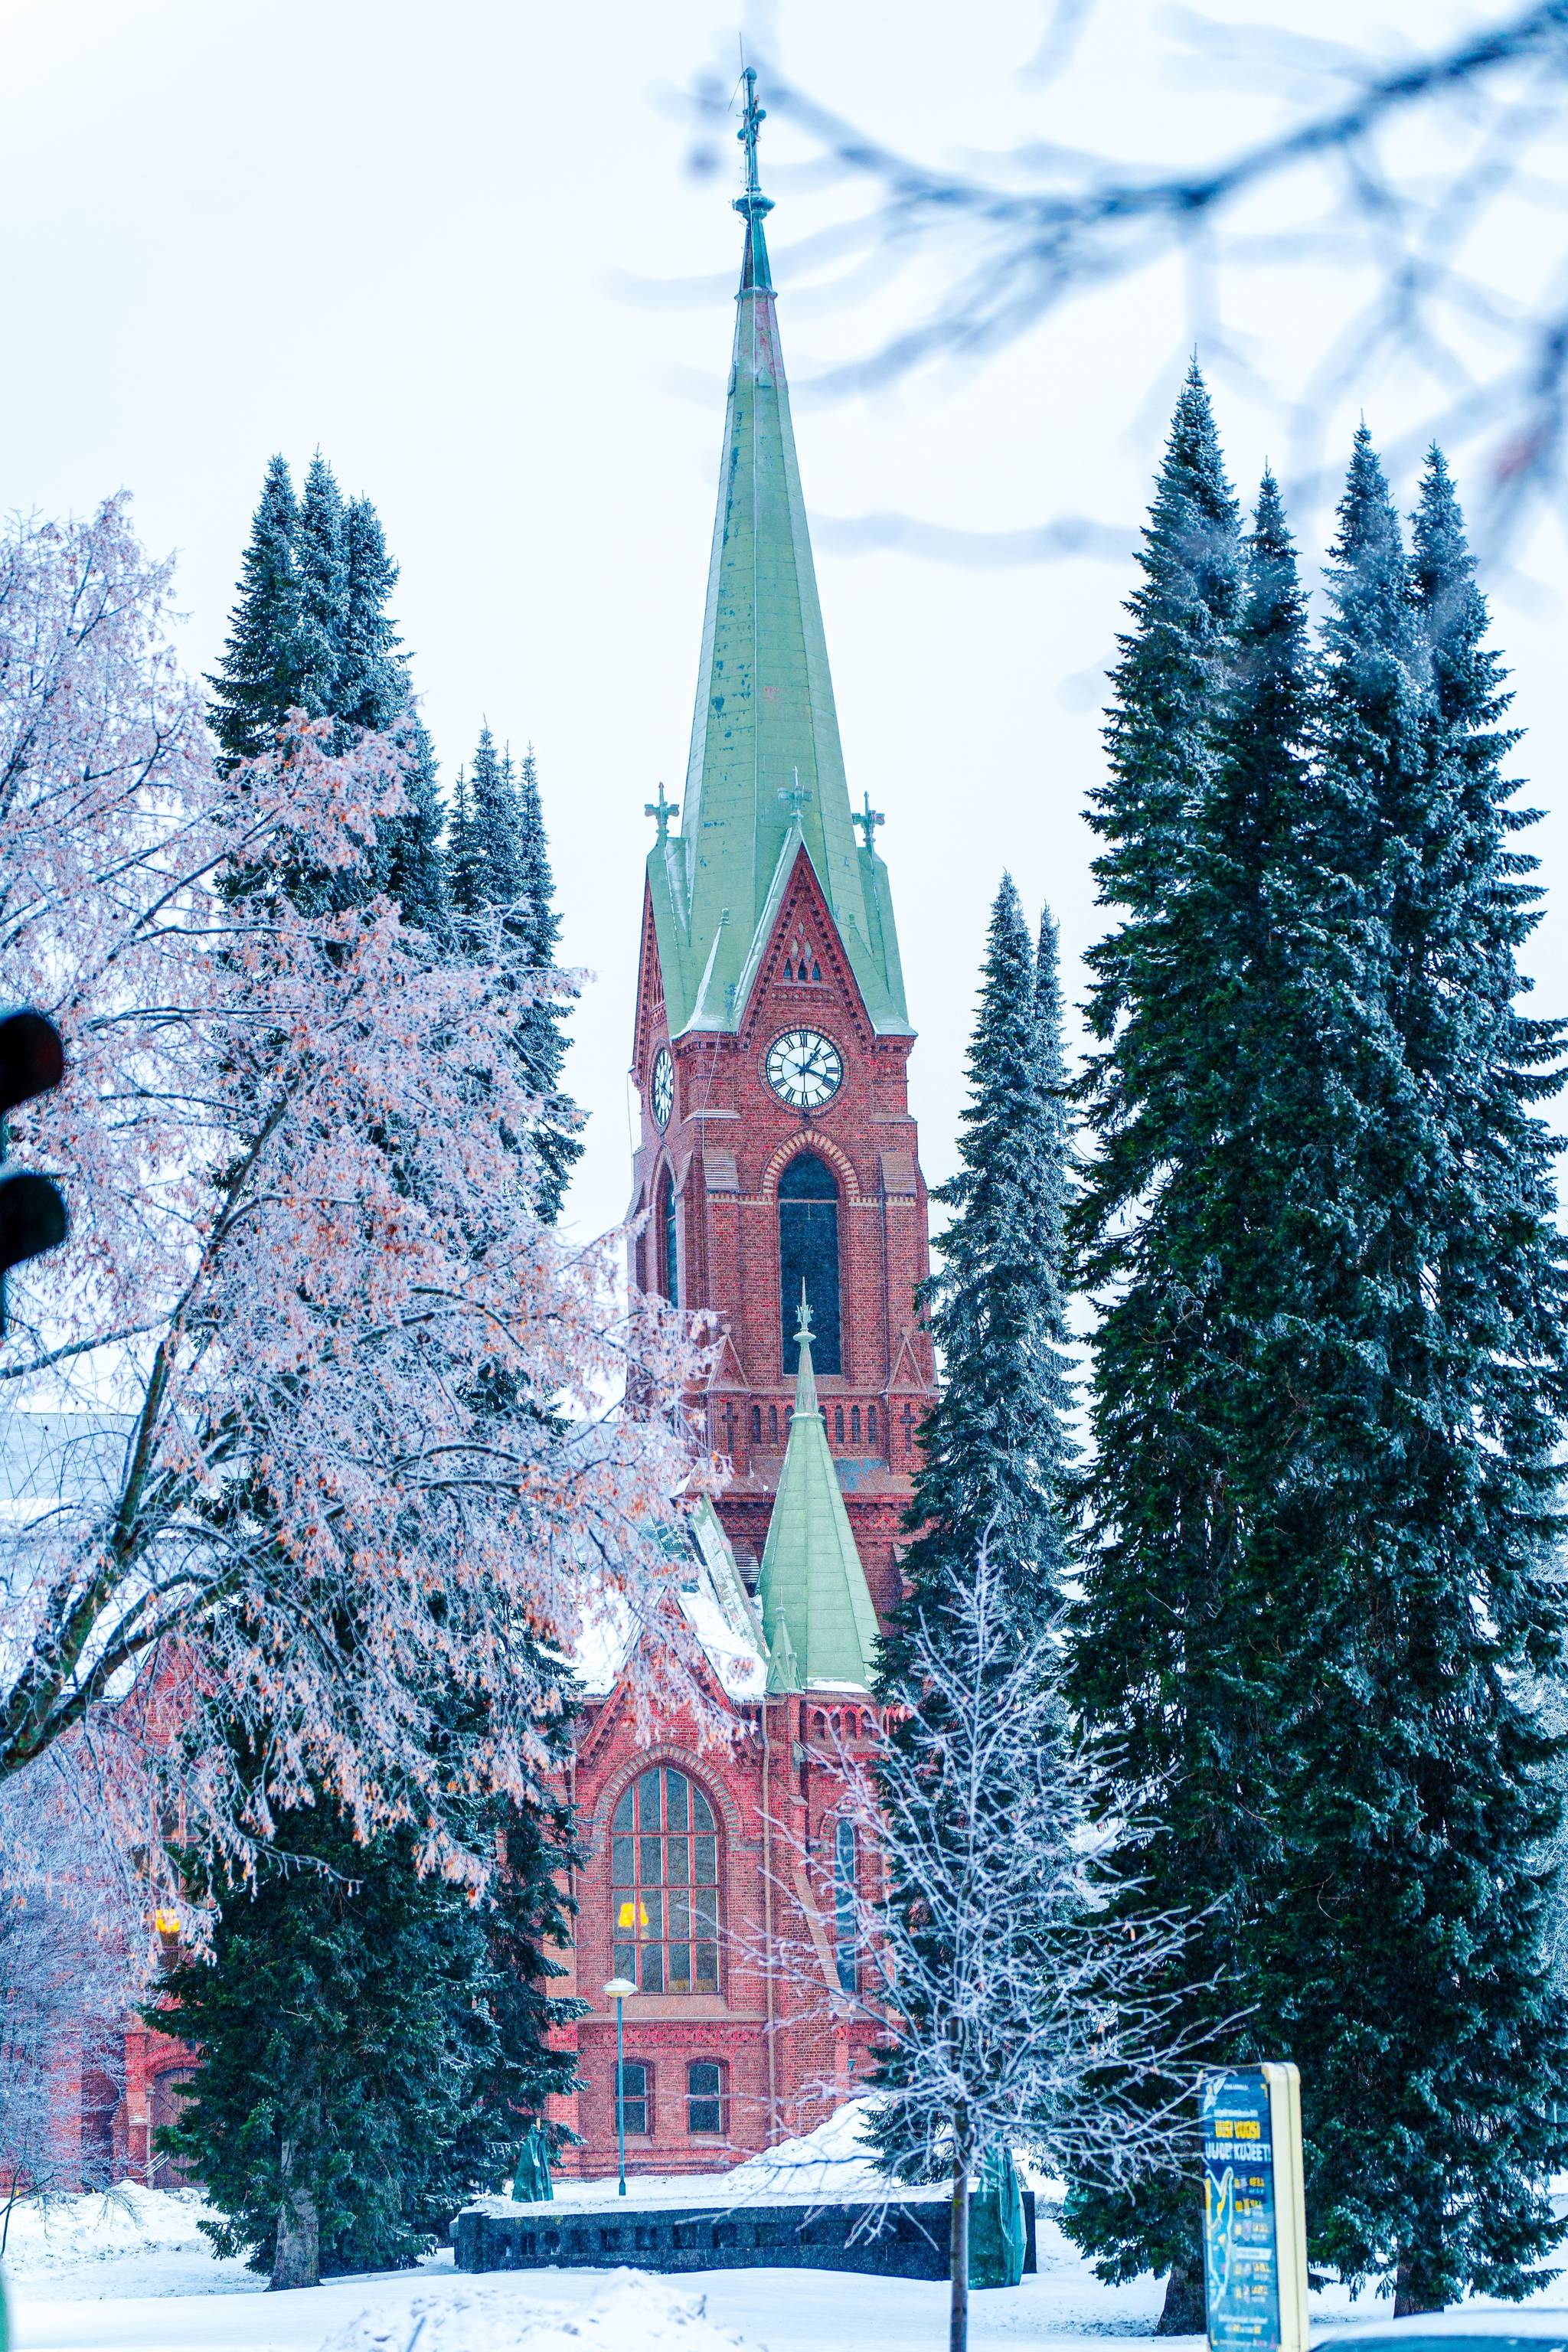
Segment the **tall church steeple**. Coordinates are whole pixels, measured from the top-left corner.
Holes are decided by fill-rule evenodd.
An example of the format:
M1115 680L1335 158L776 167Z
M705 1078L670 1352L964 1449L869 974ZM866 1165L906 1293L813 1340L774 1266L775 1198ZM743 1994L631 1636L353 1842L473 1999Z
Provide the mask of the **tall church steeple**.
M800 848L804 845L836 922L873 1028L879 1035L910 1034L886 866L855 835L791 419L763 223L773 205L758 184L757 135L763 116L750 68L742 131L747 181L734 205L746 226L697 699L679 835L662 838L649 856L649 885L671 1037L694 1030L733 1032L742 1021L761 956Z

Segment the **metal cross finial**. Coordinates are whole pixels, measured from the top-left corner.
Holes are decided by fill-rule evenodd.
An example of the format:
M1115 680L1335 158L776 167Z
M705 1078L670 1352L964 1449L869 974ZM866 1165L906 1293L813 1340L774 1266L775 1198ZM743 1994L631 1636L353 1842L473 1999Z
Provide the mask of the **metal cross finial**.
M747 90L742 126L736 136L744 148L746 163L746 193L748 196L760 196L757 163L757 141L761 124L766 118L765 110L758 105L756 98L756 70L749 66L744 68L742 78Z
M792 770L793 781L791 787L779 789L778 796L789 808L795 818L799 819L805 807L815 797L810 789L802 786L797 765Z
M886 820L883 814L872 809L868 792L864 795L863 812L852 814L852 824L864 829L863 847L869 853L873 848L875 829L884 824Z
M679 814L679 804L667 800L662 781L658 786L658 798L656 803L645 803L645 814L655 818L658 826L658 841L662 845L667 839L670 821Z
M799 1318L796 1335L797 1344L809 1344L813 1337L811 1311L809 1307L805 1281L802 1280Z

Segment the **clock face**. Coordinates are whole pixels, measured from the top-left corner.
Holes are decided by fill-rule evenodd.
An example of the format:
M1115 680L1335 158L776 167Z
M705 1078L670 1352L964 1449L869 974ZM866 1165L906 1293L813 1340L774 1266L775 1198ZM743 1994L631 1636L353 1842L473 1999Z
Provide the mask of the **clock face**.
M650 1101L654 1118L661 1130L667 1127L673 1108L674 1090L674 1073L671 1056L668 1050L661 1047L656 1055L652 1068L650 1088Z
M767 1082L781 1100L799 1110L817 1109L836 1095L843 1080L843 1061L838 1048L826 1036L809 1028L795 1028L777 1038L769 1050L765 1066Z

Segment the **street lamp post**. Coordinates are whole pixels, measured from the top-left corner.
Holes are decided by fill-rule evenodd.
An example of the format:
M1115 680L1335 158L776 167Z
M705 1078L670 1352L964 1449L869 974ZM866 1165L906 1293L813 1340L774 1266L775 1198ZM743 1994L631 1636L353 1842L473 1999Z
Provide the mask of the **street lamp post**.
M618 2195L624 2198L626 2194L625 2150L624 2030L624 2000L637 1990L636 1984L627 1979L617 1977L609 1980L604 1987L605 1993L616 2001L616 2099L618 2155Z

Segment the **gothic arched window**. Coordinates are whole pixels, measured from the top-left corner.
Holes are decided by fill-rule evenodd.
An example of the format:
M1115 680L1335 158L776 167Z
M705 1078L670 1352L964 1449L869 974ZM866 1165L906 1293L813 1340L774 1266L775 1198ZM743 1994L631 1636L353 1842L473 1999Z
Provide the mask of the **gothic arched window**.
M784 1370L788 1377L798 1370L797 1330L803 1281L811 1315L813 1360L817 1372L837 1375L841 1370L838 1245L838 1186L832 1171L817 1154L808 1151L796 1156L783 1172L778 1192L779 1250Z
M656 1227L660 1265L660 1288L672 1306L679 1305L678 1215L677 1201L671 1177L667 1170L660 1181Z
M626 1789L616 1807L612 1826L612 1907L615 1974L634 1981L644 1993L717 1992L719 1920L718 1834L713 1811L705 1794L687 1775L671 1766L648 1769Z

